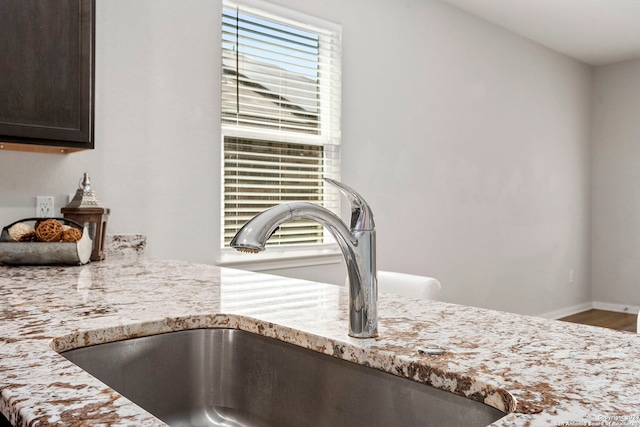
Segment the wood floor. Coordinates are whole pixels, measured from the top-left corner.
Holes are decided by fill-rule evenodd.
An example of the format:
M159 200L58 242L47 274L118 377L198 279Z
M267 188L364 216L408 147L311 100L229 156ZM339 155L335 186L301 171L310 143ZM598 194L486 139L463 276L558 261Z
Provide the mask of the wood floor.
M594 309L586 311L559 319L564 321L608 328L612 329L632 332L636 332L638 316L634 314L622 313Z

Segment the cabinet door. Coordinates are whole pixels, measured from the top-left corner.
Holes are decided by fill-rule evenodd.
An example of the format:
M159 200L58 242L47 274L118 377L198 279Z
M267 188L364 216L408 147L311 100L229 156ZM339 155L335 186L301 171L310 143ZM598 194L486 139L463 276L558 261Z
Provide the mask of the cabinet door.
M79 148L93 148L93 129L94 111L93 107L95 0L0 0L0 141Z

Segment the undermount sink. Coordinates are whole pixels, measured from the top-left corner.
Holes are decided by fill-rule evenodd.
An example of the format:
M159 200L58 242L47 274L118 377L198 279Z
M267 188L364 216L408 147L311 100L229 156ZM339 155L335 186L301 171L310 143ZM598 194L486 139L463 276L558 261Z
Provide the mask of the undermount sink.
M279 427L332 426L410 426L467 427L488 425L506 414L482 403L403 378L273 339L242 331L229 329L199 329L138 338L71 350L61 353L65 357L166 423L172 426Z

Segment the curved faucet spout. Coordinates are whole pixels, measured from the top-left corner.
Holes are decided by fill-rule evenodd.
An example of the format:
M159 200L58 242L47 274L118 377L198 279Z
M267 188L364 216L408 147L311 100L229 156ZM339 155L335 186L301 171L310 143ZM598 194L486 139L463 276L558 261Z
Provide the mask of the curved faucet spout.
M253 252L260 252L264 250L267 241L277 230L281 224L297 219L305 219L312 220L319 223L325 227L338 239L338 236L347 236L351 233L340 219L326 208L306 202L295 202L277 205L262 212L254 217L241 228L231 241L230 246L240 251Z
M257 253L264 250L266 242L282 223L297 219L306 219L314 221L325 227L335 238L343 254L347 268L350 286L349 291L349 335L360 338L369 338L377 336L377 291L376 258L376 237L371 210L366 202L353 190L334 181L326 180L338 186L341 191L351 195L352 213L351 230L346 226L340 218L324 207L306 202L287 203L272 207L257 215L243 226L231 241L230 246L240 251Z

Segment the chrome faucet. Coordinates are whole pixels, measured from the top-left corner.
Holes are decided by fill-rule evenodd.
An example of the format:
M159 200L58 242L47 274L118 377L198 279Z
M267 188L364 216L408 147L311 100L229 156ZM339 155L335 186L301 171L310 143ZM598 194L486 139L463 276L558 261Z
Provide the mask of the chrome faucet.
M315 221L327 228L335 238L343 254L347 267L349 282L349 335L358 338L369 338L377 336L377 286L376 253L376 235L372 212L366 201L355 191L343 184L331 179L325 178L326 182L335 185L351 203L351 219L349 229L340 218L324 207L306 202L287 203L272 207L257 215L243 226L231 241L230 246L241 252L257 253L264 250L266 242L282 223L297 219L306 219Z

